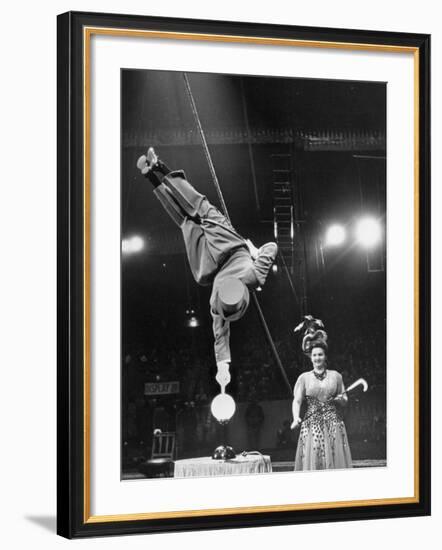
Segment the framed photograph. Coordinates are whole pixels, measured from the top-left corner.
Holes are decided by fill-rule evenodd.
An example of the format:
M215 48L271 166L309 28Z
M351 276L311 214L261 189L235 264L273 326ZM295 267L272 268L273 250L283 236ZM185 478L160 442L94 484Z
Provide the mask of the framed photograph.
M71 12L58 16L58 533L66 538L425 515L430 514L430 39L429 35Z

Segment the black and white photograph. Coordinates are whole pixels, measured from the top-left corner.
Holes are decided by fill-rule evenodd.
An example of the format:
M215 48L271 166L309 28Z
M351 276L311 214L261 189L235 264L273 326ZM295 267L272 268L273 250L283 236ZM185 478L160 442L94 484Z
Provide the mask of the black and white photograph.
M123 68L121 75L121 480L269 474L302 471L387 467L386 260L386 154L387 83L383 82L316 79L132 69Z
M428 515L430 511L430 155L429 34L349 28L294 25L68 11L57 19L58 102L58 218L57 449L58 533L66 538L285 525Z
M431 336L442 332L442 246L442 184L442 162L442 135L436 124L442 114L442 31L437 3L426 0L409 6L374 0L365 6L350 0L303 2L215 2L164 0L158 4L131 0L36 2L5 3L2 33L2 216L2 390L2 546L7 549L59 550L77 540L82 550L143 548L209 550L326 546L328 550L390 548L413 550L437 540L442 522L442 422L442 368L430 368L439 351Z

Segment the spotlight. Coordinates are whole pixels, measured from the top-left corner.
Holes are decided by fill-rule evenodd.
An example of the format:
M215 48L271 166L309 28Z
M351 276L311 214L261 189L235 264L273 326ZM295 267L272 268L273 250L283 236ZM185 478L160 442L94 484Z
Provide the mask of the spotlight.
M379 242L381 238L381 227L378 221L373 218L368 218L368 217L360 220L357 225L356 230L356 234L358 242L363 246L367 248L371 248Z
M144 243L143 239L139 236L133 236L131 239L132 246L132 250L133 252L137 252L141 251L144 247Z
M273 273L277 273L278 272L278 268L277 264L273 264L272 269Z
M344 227L335 223L334 225L330 226L326 234L326 244L330 246L336 246L340 245L345 241L346 235Z
M123 254L127 254L130 253L131 249L131 245L129 240L127 239L123 239L122 242L122 250Z
M130 254L140 252L144 247L144 241L138 234L133 236L122 240L122 250L123 254Z

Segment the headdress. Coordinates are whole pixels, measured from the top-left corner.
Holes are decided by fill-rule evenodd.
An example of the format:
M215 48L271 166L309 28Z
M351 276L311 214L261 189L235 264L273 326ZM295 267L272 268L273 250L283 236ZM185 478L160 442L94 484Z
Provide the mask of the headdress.
M301 322L294 330L295 333L299 332L303 332L304 334L302 342L302 351L307 354L310 354L311 350L316 346L321 347L326 350L328 349L327 341L328 337L323 323L320 319L316 319L310 315L306 315Z

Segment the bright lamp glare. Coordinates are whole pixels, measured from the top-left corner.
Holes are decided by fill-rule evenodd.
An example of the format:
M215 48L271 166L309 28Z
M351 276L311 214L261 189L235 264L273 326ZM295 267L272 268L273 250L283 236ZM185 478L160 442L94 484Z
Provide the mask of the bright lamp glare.
M122 252L125 254L130 254L140 252L144 247L144 240L140 236L136 235L122 240Z
M369 248L375 245L380 241L381 237L381 227L378 221L372 218L365 218L360 220L357 226L356 231L357 239L360 244L365 247Z
M211 411L213 415L220 423L227 422L232 418L234 414L236 409L236 405L234 400L229 394L223 393L219 393L213 400L211 404Z
M132 248L133 252L138 252L142 250L144 246L144 242L142 238L138 236L135 236L131 238Z
M130 253L131 249L131 245L129 240L127 239L123 239L122 244L122 252L125 254Z
M337 246L341 244L345 241L346 235L344 227L340 225L335 224L335 225L330 226L327 232L326 237L326 244L330 246Z

